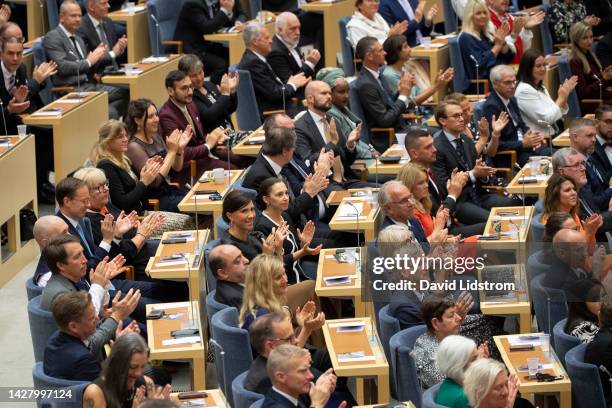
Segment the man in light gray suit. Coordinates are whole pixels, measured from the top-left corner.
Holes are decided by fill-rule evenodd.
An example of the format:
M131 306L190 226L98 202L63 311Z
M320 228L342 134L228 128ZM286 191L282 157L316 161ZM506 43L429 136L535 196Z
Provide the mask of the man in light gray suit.
M95 73L95 66L108 52L107 46L101 43L93 51L89 52L83 40L78 34L78 30L81 24L81 8L74 0L65 0L60 7L59 14L60 22L58 26L46 34L43 41L46 56L57 64L59 72L52 78L54 86L78 86L80 91L107 91L109 96L109 116L116 119L125 114L129 100L129 93L126 87L104 85L98 82L99 78Z

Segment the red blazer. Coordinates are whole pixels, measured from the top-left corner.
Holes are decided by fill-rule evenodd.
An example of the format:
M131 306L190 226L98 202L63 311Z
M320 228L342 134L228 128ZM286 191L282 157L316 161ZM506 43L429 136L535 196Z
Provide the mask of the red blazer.
M209 151L208 147L204 144L206 135L200 121L196 106L193 103L187 106L189 112L196 129L194 129L194 135L185 149L184 154L184 161L187 165L190 160L194 160L208 158ZM188 124L187 120L179 108L172 102L169 99L161 108L158 112L162 134L165 138L169 135L176 129L184 130Z

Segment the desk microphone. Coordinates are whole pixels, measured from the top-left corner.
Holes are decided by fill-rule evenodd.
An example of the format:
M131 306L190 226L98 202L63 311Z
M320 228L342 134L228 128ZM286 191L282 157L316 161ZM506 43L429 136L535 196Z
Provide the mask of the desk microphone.
M599 90L600 98L599 98L602 102L600 103L603 103L603 99L602 86L603 84L601 80L597 75L593 73L592 76L598 81L599 85Z
M179 256L186 261L187 265L188 273L188 279L189 301L189 321L181 327L182 330L189 329L197 329L198 327L195 321L194 308L194 304L192 297L192 282L191 277L192 273L192 269L189 258L186 254L180 252ZM196 236L196 249L198 241ZM200 302L196 302L198 306Z
M2 100L0 98L0 109L2 116L3 124L4 128L4 132L6 136L10 136L8 134L6 120L4 110L4 105ZM10 139L9 142L10 144Z
M479 64L477 59L471 54L469 54L470 59L474 62L476 69L476 79L477 93L478 99L480 99L479 84Z
M550 122L543 120L538 119L537 122L538 124L543 125L547 128L548 132L549 143L549 147L553 148L552 147L552 140L551 131L555 132L554 131L554 128L552 124Z
M41 12L41 27L43 35L44 37L44 33L46 33L45 27L45 23L44 14L45 16L44 9L45 6L42 0L38 0L39 5Z
M80 68L79 63L81 59L72 51L69 51L69 53L73 55L77 60L77 91L79 94L80 97Z
M224 395L225 396L227 397L226 379L225 370L225 352L223 346L218 343L215 339L211 338L210 337L209 344L220 350L221 363L222 387Z
M153 21L154 21L156 29L156 51L157 51L155 56L158 57L160 56L160 32L159 23L156 17L151 13L150 16Z
M378 187L378 158L375 158L375 172L376 170L375 178L375 182L377 185ZM368 144L369 151L371 152L371 153L375 151L375 148L370 144Z

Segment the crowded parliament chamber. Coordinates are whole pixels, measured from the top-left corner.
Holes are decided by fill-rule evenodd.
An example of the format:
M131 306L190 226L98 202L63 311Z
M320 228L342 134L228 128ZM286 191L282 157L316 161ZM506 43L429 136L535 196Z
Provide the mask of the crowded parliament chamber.
M1 0L0 5L0 282L1 406L117 408L209 407L226 408L514 408L603 408L612 406L612 0Z

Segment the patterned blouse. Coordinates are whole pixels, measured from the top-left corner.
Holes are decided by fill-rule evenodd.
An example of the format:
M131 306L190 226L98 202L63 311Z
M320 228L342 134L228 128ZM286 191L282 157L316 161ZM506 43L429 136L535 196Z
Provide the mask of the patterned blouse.
M428 388L444 380L445 377L439 371L435 362L435 357L441 341L428 331L417 338L413 350L411 354L415 362L423 388Z
M567 2L563 0L558 0L551 5L549 13L551 34L553 38L554 43L569 43L569 31L571 26L575 23L583 20L586 16L586 7L580 0L576 1Z
M574 327L570 334L576 337L583 343L588 343L592 341L595 336L599 331L599 327L592 322L588 321L582 321Z

